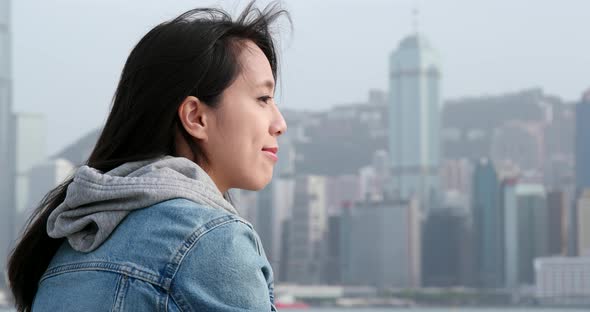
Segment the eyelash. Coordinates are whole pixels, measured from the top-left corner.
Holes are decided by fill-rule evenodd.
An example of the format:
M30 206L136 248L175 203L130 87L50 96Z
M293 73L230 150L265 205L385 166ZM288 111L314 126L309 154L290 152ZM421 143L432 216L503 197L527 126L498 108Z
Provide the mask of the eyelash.
M268 101L272 99L272 97L270 96L261 96L263 97L259 97L258 100L264 102L266 104L268 104Z

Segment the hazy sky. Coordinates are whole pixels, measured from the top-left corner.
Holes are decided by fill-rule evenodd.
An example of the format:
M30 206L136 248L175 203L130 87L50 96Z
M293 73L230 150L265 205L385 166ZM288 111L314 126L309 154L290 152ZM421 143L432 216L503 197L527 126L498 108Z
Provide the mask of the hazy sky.
M315 0L291 0L281 2L292 15L294 32L290 33L287 26L281 34L282 57L281 106L300 109L325 109L337 104L363 101L371 88L387 89L388 56L401 39L412 32L412 8L419 3L419 31L428 38L441 57L443 72L443 99L510 92L532 87L542 87L546 93L557 95L569 101L577 100L590 83L590 1L584 0L500 0L487 1L451 0L414 1L410 0ZM125 60L134 44L152 27L191 8L216 5L236 13L245 1L117 0L12 0L14 107L16 111L39 112L46 114L48 122L48 152L52 154L89 131L102 125L107 116L112 95Z

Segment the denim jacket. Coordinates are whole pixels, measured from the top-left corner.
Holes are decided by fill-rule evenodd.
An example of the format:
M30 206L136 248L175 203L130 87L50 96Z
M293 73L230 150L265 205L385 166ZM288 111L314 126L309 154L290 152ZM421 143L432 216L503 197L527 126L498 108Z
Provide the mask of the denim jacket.
M231 211L205 204L203 200L185 198L172 194L170 198L163 201L158 196L150 206L129 208L122 218L109 215L113 208L125 206L120 203L114 206L109 204L128 195L110 196L107 201L94 191L106 184L111 193L113 185L122 185L116 189L125 194L131 180L103 181L86 177L83 181L92 181L85 192L91 192L79 198L93 197L92 204L76 206L72 200L57 218L50 217L48 228L49 235L67 237L40 280L32 311L212 311L274 311L273 273L258 236L250 223ZM164 166L153 166L145 171L145 163L134 167L132 171L136 173L140 170L162 182L160 168L167 168L164 175L169 176L171 172L169 158ZM97 233L106 228L112 228L100 242L96 244ZM62 218L64 211L76 211L76 217ZM75 176L72 189L76 189L76 177L83 175L78 172ZM191 175L181 170L185 177ZM136 178L132 185L139 184ZM82 249L91 246L90 250Z

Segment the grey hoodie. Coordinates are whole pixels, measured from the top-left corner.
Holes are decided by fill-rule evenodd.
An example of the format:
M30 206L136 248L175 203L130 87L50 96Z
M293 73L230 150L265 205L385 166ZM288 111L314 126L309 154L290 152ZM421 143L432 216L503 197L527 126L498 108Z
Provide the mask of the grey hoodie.
M89 252L99 247L109 236L123 219L133 210L147 207L174 198L185 198L197 203L220 209L224 209L233 214L238 214L235 209L223 196L207 173L200 167L186 158L167 156L151 160L126 163L110 171L104 173L87 166L82 166L75 172L73 181L68 187L65 199L49 216L47 224L48 235L53 238L66 238L73 249L83 252Z

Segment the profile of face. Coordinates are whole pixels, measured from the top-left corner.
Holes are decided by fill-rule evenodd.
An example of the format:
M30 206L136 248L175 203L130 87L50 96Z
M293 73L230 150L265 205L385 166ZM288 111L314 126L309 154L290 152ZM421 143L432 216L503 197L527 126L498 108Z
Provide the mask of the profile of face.
M192 96L185 99L178 109L180 120L189 134L197 139L208 160L206 164L202 165L222 193L231 188L237 188L249 190L261 190L271 181L274 167L277 162L278 137L287 130L287 125L274 100L275 83L270 64L262 50L250 40L239 43L238 61L240 69L236 79L222 92L218 105L213 109ZM186 146L182 154L191 155Z

